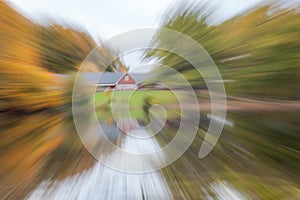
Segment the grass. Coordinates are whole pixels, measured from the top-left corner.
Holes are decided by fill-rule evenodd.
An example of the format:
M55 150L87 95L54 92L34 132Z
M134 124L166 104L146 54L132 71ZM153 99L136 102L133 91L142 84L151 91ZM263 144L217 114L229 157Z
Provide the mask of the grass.
M104 121L112 119L111 107L111 103L119 108L121 113L122 107L124 107L129 99L130 117L143 121L148 118L148 114L145 112L151 105L158 104L163 106L169 104L175 104L178 102L176 97L171 91L165 90L153 90L149 91L111 91L99 92L95 94L95 104L97 112L98 119ZM167 110L168 118L175 114L173 111ZM123 116L124 118L127 116Z

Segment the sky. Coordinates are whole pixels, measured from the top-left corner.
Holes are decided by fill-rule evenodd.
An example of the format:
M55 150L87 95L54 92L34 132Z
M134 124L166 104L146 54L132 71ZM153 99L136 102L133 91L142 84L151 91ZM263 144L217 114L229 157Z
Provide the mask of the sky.
M123 32L141 28L154 28L159 26L160 20L164 15L165 11L179 0L96 0L24 0L6 0L12 3L16 8L24 13L31 18L39 22L48 19L56 19L57 21L61 21L74 23L83 27L91 34L96 41L100 41L100 37L104 41ZM218 8L216 17L224 20L254 5L263 0L212 0L217 2ZM124 60L131 66L138 64L137 54L129 56ZM193 0L200 2L206 0Z
M59 20L63 20L67 22L74 22L86 28L94 38L100 37L104 40L108 39L113 36L122 32L138 28L154 27L158 27L160 20L164 15L164 11L177 1L175 0L93 0L23 0L7 0L8 2L12 2L18 9L23 11L27 15L39 21L49 18L53 18ZM218 2L220 11L218 12L221 18L225 19L263 0L213 0ZM194 0L193 2L200 2L205 0Z

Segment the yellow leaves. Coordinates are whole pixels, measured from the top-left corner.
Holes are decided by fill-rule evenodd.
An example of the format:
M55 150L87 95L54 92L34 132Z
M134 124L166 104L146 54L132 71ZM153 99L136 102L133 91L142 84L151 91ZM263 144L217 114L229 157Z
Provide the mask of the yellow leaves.
M38 28L39 26L8 6L5 2L1 1L0 4L1 13L0 18L0 23L1 27L0 32L0 90L1 94L0 99L0 111L17 111L21 110L26 112L30 111L34 111L47 108L55 108L70 102L66 97L66 89L64 83L58 78L56 74L51 73L43 68L41 61L42 56L37 35ZM60 26L54 28L57 29L62 30L65 35L60 40L65 38L72 37L75 39L74 43L79 40L84 40L70 30L66 30ZM62 49L66 47L63 45Z
M81 71L84 72L99 72L100 70L97 65L93 62L85 61L87 62L83 62L82 65L77 67L79 70L79 67Z
M33 111L45 108L51 108L63 105L64 101L63 98L64 93L61 83L50 73L39 67L27 64L9 61L3 61L3 59L0 63L0 69L1 73L0 78L0 88L1 92L0 103L0 110L29 110Z
M37 29L38 47L40 53L41 59L41 65L46 68L56 73L69 73L69 72L77 69L85 58L96 45L93 39L87 34L82 31L66 27L59 25L46 25L44 26L39 26L35 29Z
M0 157L1 163L0 174L2 183L6 183L1 188L0 195L3 195L3 192L8 192L17 185L21 183L21 187L31 187L27 184L34 184L34 180L36 181L37 176L41 176L42 170L44 165L48 160L47 156L54 152L62 143L66 136L61 127L62 123L62 119L59 115L54 116L48 115L45 112L32 115L28 115L25 117L19 117L18 120L12 119L8 117L5 117L6 122L13 120L11 128L3 130L0 134L1 137L0 146L2 150ZM14 198L18 199L22 197L15 197L19 194L14 194Z

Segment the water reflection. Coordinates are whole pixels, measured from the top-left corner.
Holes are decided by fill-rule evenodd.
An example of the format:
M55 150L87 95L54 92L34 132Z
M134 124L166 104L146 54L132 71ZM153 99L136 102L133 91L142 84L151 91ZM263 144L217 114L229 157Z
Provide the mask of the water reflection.
M123 172L113 169L105 165L101 162L97 162L92 168L86 166L81 173L69 173L69 176L63 179L49 180L44 180L28 197L28 199L39 199L43 198L52 199L136 199L158 199L172 199L172 194L161 172L157 172L141 174L135 174ZM127 133L122 132L115 123L108 125L104 124L100 124L103 132L110 141L128 151L135 153L144 153L145 150L154 151L158 146L154 139L152 142L144 141L136 142L136 138L127 136ZM115 152L111 150L107 143L101 143L101 145L95 145L95 148L100 147L97 152L102 154L108 160L120 159L120 156ZM78 170L78 166L86 164L87 159L82 157L77 156L76 158L72 158L71 165L58 167L66 169L70 172ZM124 163L122 164L138 165L142 163L136 163L128 162L127 158L122 158ZM136 121L127 121L126 125L133 127ZM129 131L135 131L132 127Z
M209 110L202 111L198 134L191 146L185 154L169 166L155 172L138 174L126 173L113 169L94 159L82 144L76 132L72 120L64 115L43 112L32 114L22 118L13 115L9 116L1 116L1 152L0 157L1 165L0 178L1 189L0 194L2 199L116 199L272 199L276 198L289 199L300 195L299 184L299 138L298 111L283 111L262 112L253 109L241 112L234 109L230 111L227 116L228 122L232 122L235 126L226 126L219 141L213 151L204 159L198 159L198 152L208 127L209 121L215 119L210 116ZM135 120L123 119L123 126L122 131L115 122L109 123L99 120L103 131L110 142L132 153L143 153L150 152L167 144L174 136L180 121L174 117L167 122L162 131L150 140L142 140L134 135L146 135L139 127L145 123ZM95 146L107 160L121 159L119 154L106 147L104 143L99 143ZM151 165L151 162L143 161L134 164L124 157L121 163L131 165Z

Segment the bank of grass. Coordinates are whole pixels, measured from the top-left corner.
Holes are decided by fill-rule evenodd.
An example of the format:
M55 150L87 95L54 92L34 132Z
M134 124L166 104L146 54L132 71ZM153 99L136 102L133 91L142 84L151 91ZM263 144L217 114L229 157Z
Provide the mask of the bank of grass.
M167 90L139 90L134 92L130 91L109 91L99 92L95 94L95 105L97 112L97 116L99 120L104 121L110 120L112 118L111 107L112 101L116 105L126 104L128 98L129 100L130 116L137 119L141 121L145 121L148 117L148 113L145 112L149 106L156 104L162 105L162 106L170 104L176 104L178 101L175 95L171 91ZM177 112L170 110L166 110L169 117L175 116Z

